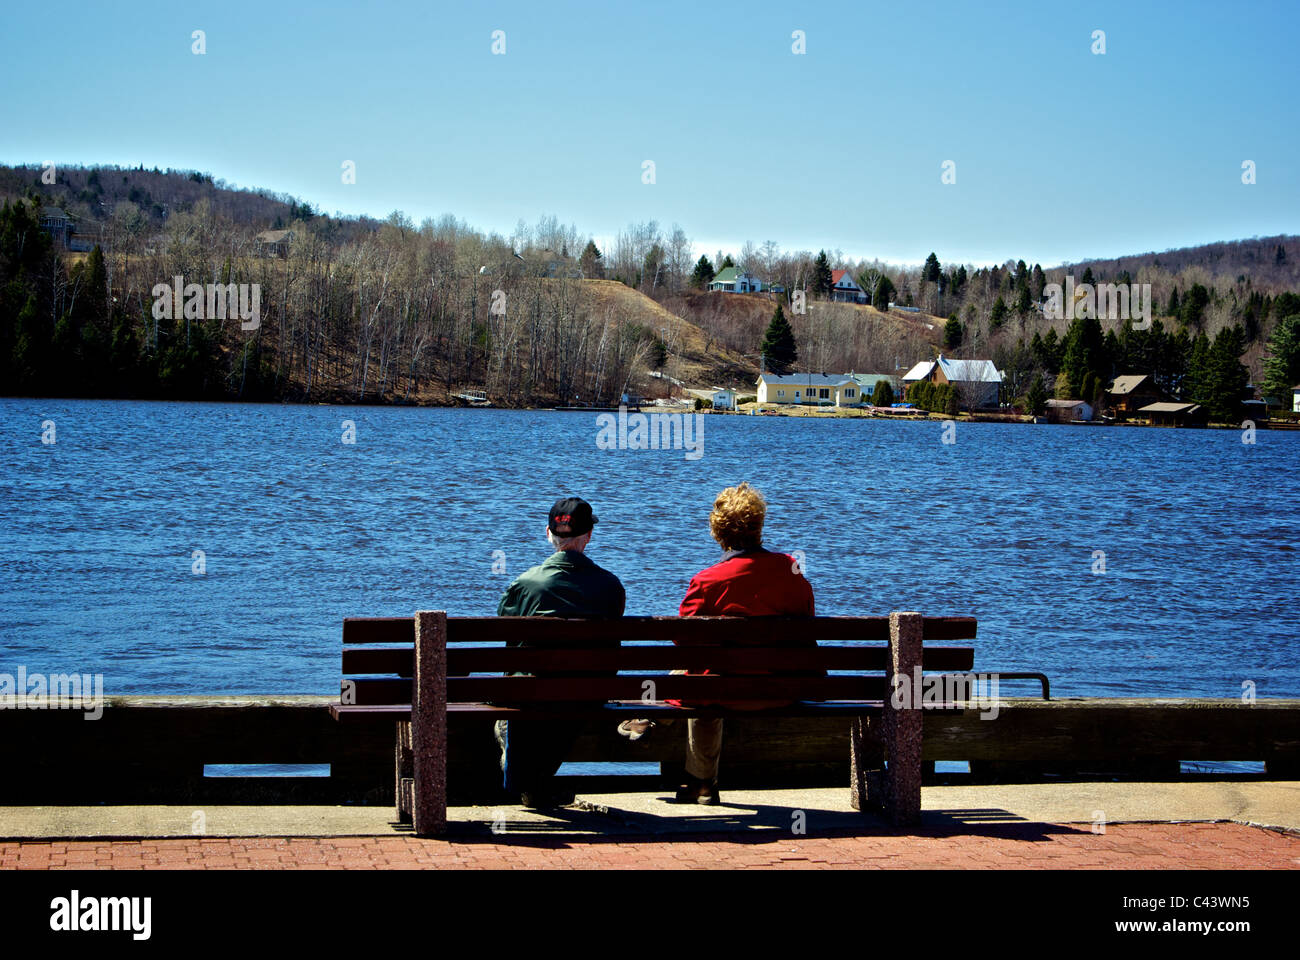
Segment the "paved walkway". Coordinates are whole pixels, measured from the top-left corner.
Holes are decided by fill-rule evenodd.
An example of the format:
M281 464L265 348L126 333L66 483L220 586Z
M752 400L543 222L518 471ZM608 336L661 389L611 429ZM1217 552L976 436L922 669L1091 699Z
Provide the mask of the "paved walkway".
M162 806L0 807L0 869L196 867L200 868L423 867L497 868L894 867L1143 869L1204 868L1300 869L1300 782L1220 781L1201 783L1080 783L924 788L922 826L903 831L849 809L846 789L724 791L721 806L678 805L656 792L580 795L578 805L544 813L513 806L450 808L450 835L437 841L414 838L408 825L394 824L391 807L355 806Z
M0 842L0 869L249 869L343 868L620 869L776 868L786 869L905 868L1003 869L1007 868L1130 869L1300 869L1300 837L1243 824L1112 824L1103 835L1077 825L1005 824L984 827L975 833L931 829L852 836L781 836L769 831L746 836L705 834L683 839L626 836L565 838L524 833L428 840L406 836L335 838L205 838L128 841Z

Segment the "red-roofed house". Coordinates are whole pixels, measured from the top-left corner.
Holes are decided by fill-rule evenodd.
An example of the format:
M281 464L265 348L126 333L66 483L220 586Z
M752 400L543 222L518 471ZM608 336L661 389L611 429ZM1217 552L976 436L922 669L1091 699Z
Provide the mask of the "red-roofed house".
M832 284L831 299L836 302L869 303L869 296L854 280L847 270L832 270Z

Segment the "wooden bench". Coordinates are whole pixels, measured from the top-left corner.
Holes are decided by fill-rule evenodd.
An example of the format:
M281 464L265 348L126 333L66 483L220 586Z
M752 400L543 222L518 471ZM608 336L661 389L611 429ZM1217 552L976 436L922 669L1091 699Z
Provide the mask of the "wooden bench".
M739 715L729 704L758 700L798 701L791 705L743 715L842 717L850 723L850 799L855 809L881 811L896 825L919 821L921 773L921 696L888 696L911 685L919 670L967 672L973 667L973 648L932 645L976 637L974 617L924 617L917 613L894 613L887 617L747 618L626 617L615 620L570 620L554 618L451 617L435 610L406 618L345 619L343 628L342 693L330 713L340 722L396 722L397 730L395 783L398 819L412 818L416 835L436 835L446 828L447 715L468 712L503 719L556 714L547 704L585 701L562 712L607 719L611 725L630 717ZM726 675L734 670L814 673L810 676ZM671 669L720 671L724 676L670 676ZM794 635L822 644L814 649L783 646ZM668 699L718 704L710 707L682 707L663 702ZM589 676L590 671L639 671L640 675ZM960 703L926 701L925 709L960 707ZM547 676L501 676L510 672L543 673Z

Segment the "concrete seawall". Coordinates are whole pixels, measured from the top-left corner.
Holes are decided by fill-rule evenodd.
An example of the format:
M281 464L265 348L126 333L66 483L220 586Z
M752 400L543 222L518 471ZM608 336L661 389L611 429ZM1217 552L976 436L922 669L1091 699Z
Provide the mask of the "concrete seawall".
M225 803L392 804L393 795L394 724L347 726L332 721L326 708L333 698L307 696L133 696L107 698L101 719L88 720L81 711L0 709L0 805L37 804ZM924 713L925 761L970 761L972 783L1032 783L1043 779L1178 778L1180 761L1263 761L1270 780L1300 779L1300 700L1120 699L1004 699L996 719L983 719L979 709ZM841 721L757 717L728 720L722 773L731 787L815 787L848 783L848 724ZM449 780L454 797L466 801L488 793L496 779L491 724L480 717L450 717ZM634 744L616 735L613 722L593 722L570 760L680 763L685 732L681 727L662 729ZM329 764L329 776L204 777L205 764Z

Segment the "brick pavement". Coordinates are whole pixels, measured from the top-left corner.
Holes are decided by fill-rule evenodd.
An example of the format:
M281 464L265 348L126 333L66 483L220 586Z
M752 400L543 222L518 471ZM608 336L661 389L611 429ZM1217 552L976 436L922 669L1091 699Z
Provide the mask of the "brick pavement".
M1214 823L1110 824L1104 834L1093 834L1086 824L988 824L972 830L923 829L915 832L881 831L866 835L697 834L687 838L487 834L425 840L409 836L309 838L189 838L117 841L0 842L0 869L318 869L322 868L617 869L775 868L784 869L906 868L1235 869L1300 869L1300 836L1229 822Z

